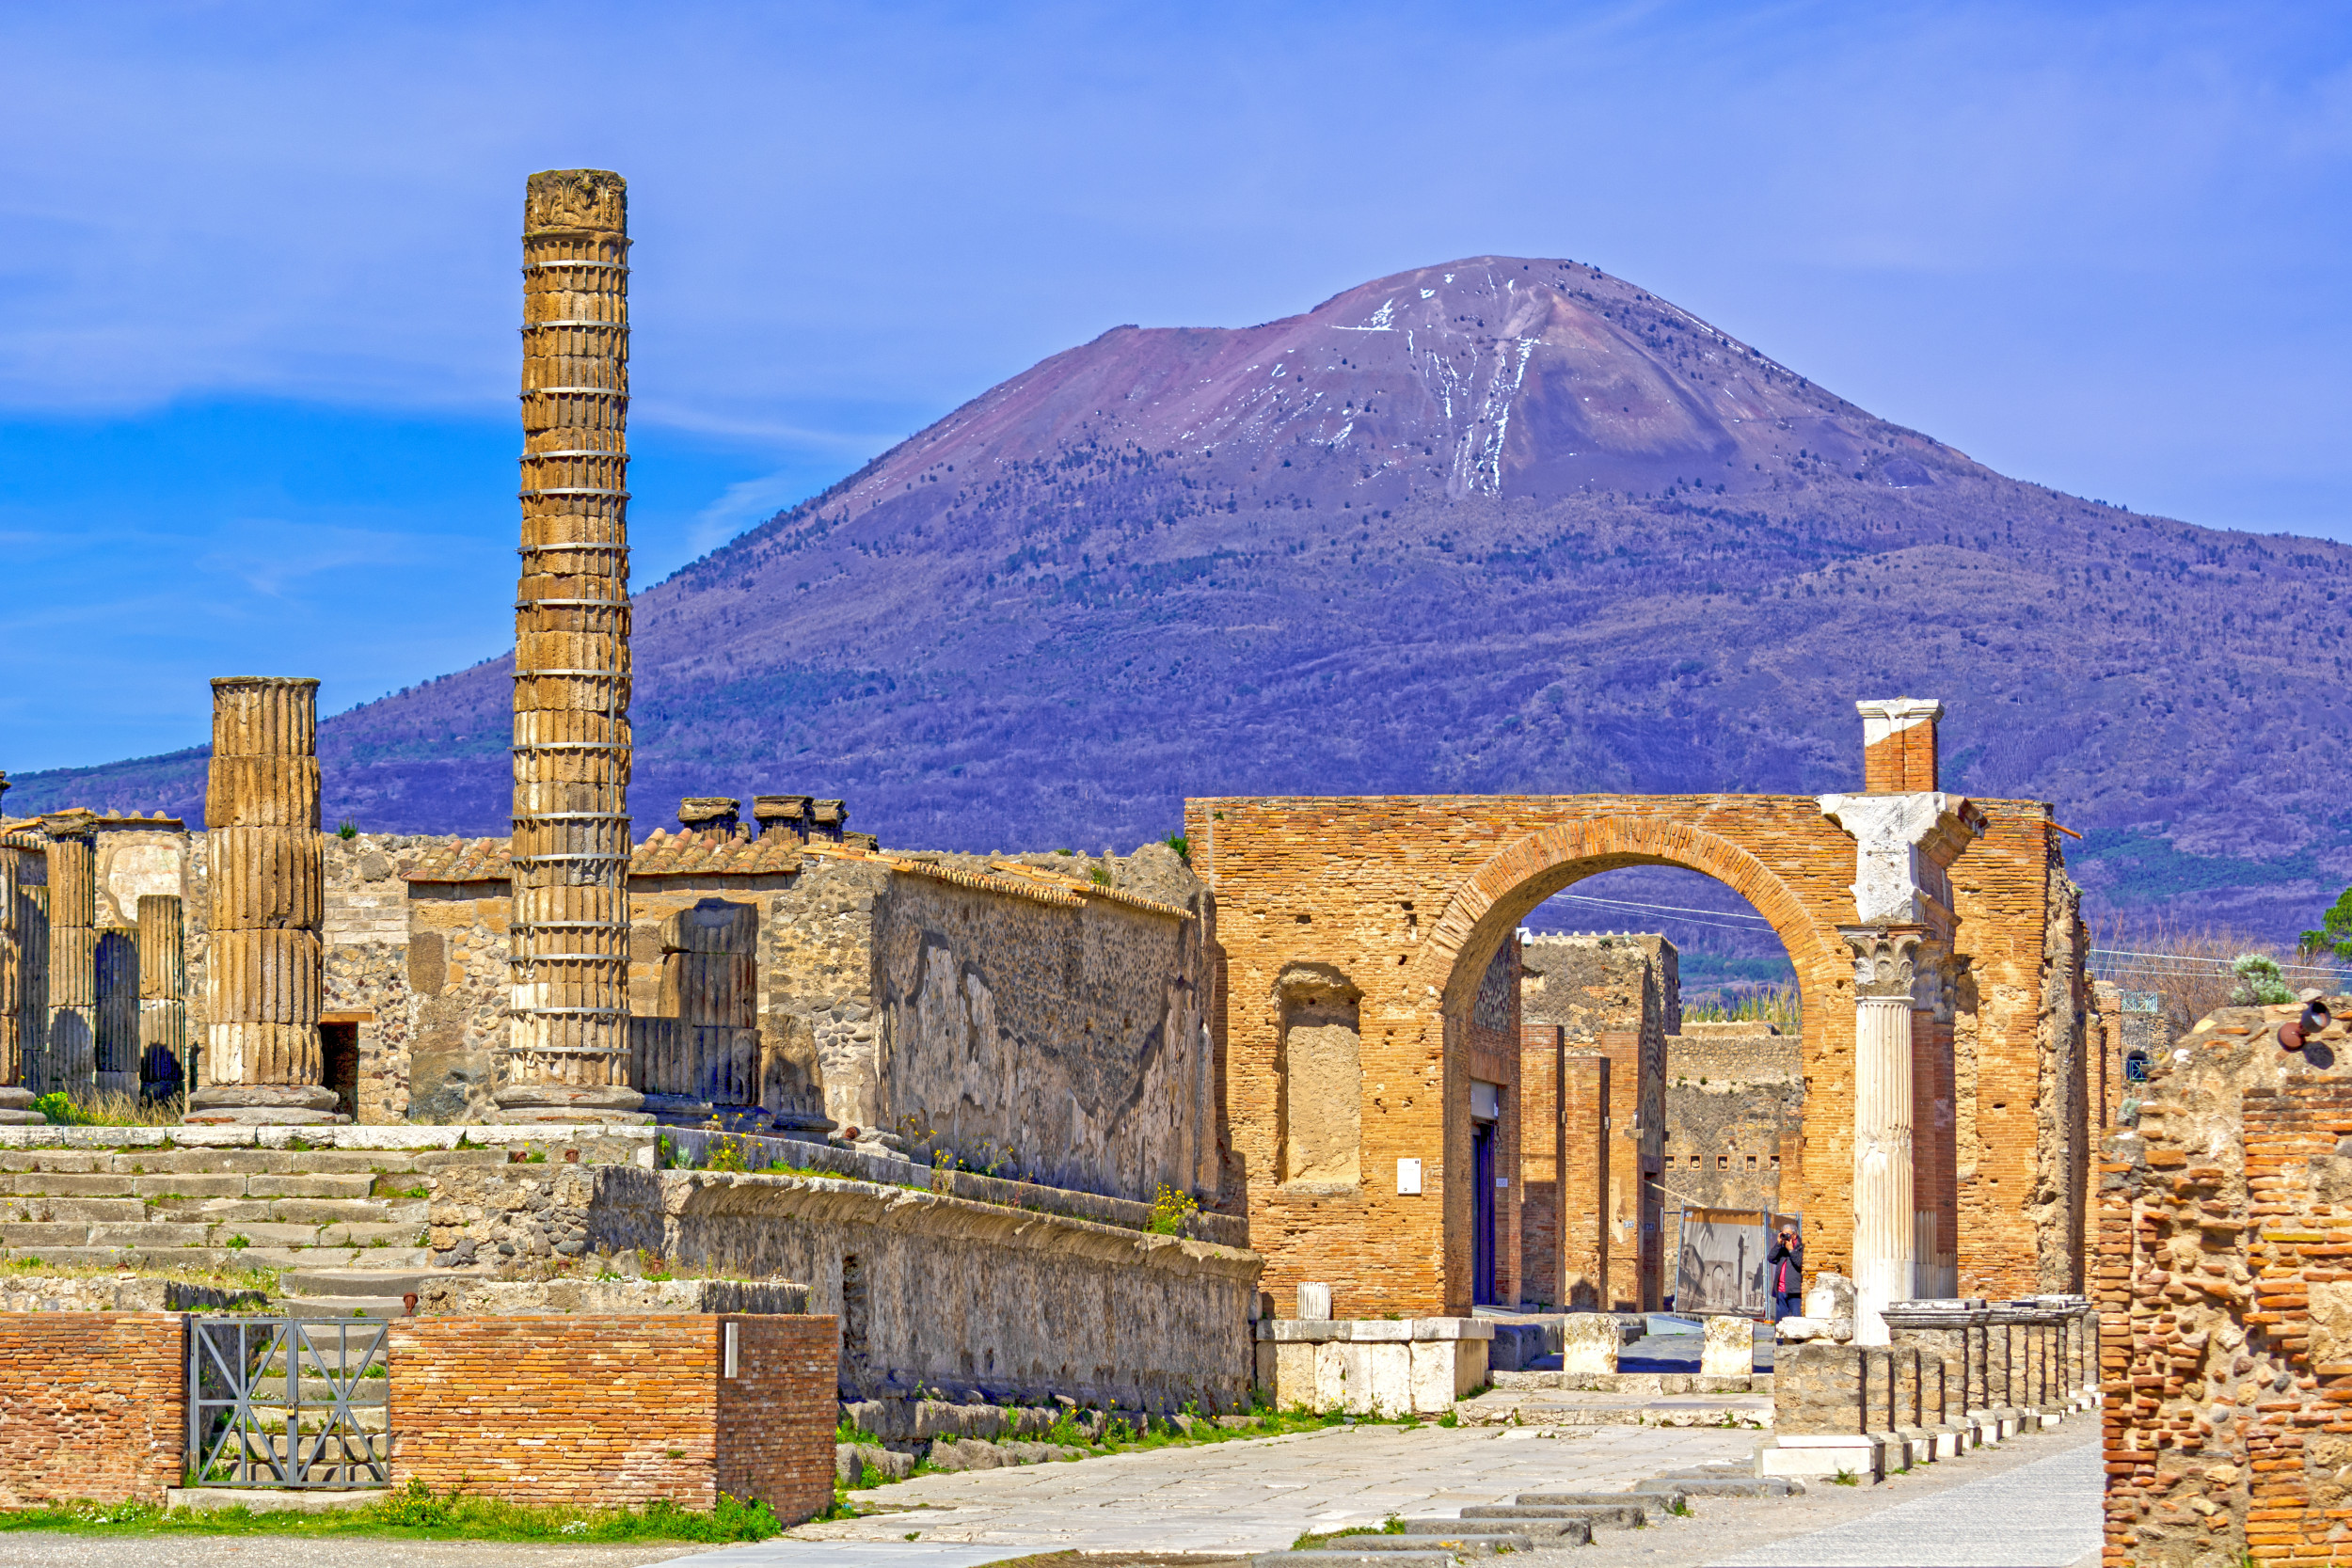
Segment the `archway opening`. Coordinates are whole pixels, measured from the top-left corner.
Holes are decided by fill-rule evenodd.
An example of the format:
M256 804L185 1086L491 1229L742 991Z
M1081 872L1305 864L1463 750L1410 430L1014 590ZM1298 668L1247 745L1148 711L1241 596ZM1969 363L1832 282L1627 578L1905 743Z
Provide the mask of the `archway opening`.
M1769 1313L1775 1287L1793 1283L1769 1254L1779 1223L1804 1220L1799 1191L1805 1091L1802 995L1793 960L1772 923L1728 885L1692 868L1658 864L1601 871L1550 895L1525 918L1518 932L1524 1090L1534 1116L1521 1129L1527 1157L1521 1229L1532 1279L1557 1269L1565 1305L1619 1310ZM1542 1093L1548 1075L1562 1085L1556 1096Z

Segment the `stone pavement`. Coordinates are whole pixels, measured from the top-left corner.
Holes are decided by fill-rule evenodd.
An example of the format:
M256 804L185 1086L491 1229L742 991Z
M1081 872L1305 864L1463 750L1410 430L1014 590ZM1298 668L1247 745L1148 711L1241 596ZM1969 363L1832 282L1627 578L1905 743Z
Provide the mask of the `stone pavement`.
M1302 1532L1376 1524L1389 1515L1450 1515L1463 1505L1505 1501L1522 1491L1619 1490L1664 1470L1752 1453L1756 1433L1706 1428L1596 1427L1456 1428L1361 1425L1282 1437L1136 1452L1077 1462L930 1476L852 1495L858 1501L896 1513L803 1528L793 1533L804 1539L889 1541L915 1532L922 1541L1056 1549L1234 1553L1285 1548Z
M309 1539L0 1534L0 1568L632 1568L664 1561L675 1568L969 1568L1058 1550L1236 1554L1288 1545L1300 1532L1377 1522L1391 1513L1427 1517L1534 1490L1621 1490L1662 1471L1749 1454L1755 1432L1642 1427L1404 1429L1369 1426L1286 1437L1126 1454L1069 1464L933 1476L857 1495L894 1512L803 1528L771 1542L713 1548L681 1544L617 1546ZM1875 1487L1822 1486L1799 1498L1696 1499L1691 1518L1656 1515L1646 1529L1598 1531L1591 1546L1549 1549L1514 1560L1533 1568L2096 1568L2101 1471L2096 1421L2074 1420L2055 1432L2012 1439L1994 1450L1917 1469Z
M2104 1478L2100 1446L2090 1441L2004 1473L1966 1482L1940 1495L1897 1505L1851 1521L1719 1559L1710 1568L2067 1568L2088 1557L2095 1561L2102 1544L2098 1497Z

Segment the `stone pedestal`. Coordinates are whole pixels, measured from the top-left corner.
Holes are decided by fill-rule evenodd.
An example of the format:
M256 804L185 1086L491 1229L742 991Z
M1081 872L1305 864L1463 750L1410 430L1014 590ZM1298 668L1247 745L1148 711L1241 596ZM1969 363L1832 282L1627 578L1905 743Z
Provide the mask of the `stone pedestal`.
M1755 1323L1746 1317L1710 1316L1705 1320L1700 1373L1704 1376L1748 1377L1754 1374Z
M1586 1374L1614 1374L1618 1368L1618 1355L1622 1341L1617 1319L1613 1313L1571 1314L1562 1320L1561 1369L1564 1373Z
M1263 1395L1278 1408L1387 1415L1441 1415L1487 1380L1487 1351L1493 1325L1475 1319L1436 1318L1401 1320L1263 1320L1255 1324L1257 1376Z

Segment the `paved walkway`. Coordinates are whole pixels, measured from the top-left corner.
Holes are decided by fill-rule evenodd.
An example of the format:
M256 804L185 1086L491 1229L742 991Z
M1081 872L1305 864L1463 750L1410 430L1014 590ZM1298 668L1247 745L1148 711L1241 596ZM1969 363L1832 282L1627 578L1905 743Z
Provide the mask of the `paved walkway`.
M2101 1543L2099 1498L2103 1479L2101 1450L2091 1442L2009 1471L1959 1485L1937 1496L1894 1506L1855 1520L1720 1559L1708 1568L2064 1568L2098 1552Z
M1755 1433L1704 1428L1400 1428L1367 1425L1291 1436L1124 1454L1078 1462L927 1477L853 1495L860 1502L898 1512L804 1528L793 1533L804 1539L901 1541L912 1531L923 1542L1027 1546L1032 1551L1057 1549L1234 1553L1284 1548L1302 1532L1378 1523L1387 1516L1453 1516L1463 1505L1504 1501L1526 1490L1622 1490L1662 1470L1750 1454Z

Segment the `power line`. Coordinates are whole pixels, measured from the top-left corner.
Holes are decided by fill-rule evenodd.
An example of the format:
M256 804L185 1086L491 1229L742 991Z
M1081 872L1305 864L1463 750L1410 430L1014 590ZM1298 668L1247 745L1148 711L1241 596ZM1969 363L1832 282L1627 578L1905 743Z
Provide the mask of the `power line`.
M1554 895L1554 898L1626 909L1690 914L1717 916L1738 920L1746 920L1768 925L1769 921L1759 915L1712 910L1700 910L1629 901L1613 900L1591 895L1581 895L1563 893Z

